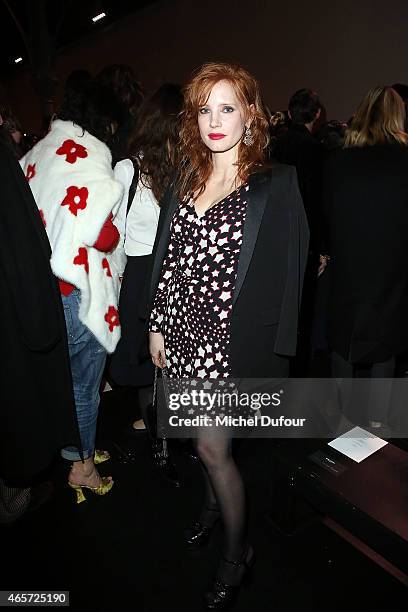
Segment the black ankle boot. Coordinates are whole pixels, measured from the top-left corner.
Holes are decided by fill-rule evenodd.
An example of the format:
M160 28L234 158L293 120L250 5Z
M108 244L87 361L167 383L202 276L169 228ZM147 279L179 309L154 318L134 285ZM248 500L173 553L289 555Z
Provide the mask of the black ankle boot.
M250 571L254 564L254 553L252 547L248 547L245 554L241 560L229 560L223 557L221 561L232 566L232 571L237 574L236 579L233 580L234 584L231 584L217 577L215 579L211 591L206 592L204 597L207 610L223 610L232 606L236 600L240 589L243 584L249 580L250 576Z
M185 530L185 543L190 548L198 548L207 544L210 538L213 529L216 523L219 519L219 515L220 513L218 508L205 507L204 512L212 515L212 520L207 523L202 519L194 522L190 529Z
M167 482L177 487L181 486L180 480L176 468L170 459L167 449L167 442L161 439L157 439L151 442L151 451L153 463L160 474Z

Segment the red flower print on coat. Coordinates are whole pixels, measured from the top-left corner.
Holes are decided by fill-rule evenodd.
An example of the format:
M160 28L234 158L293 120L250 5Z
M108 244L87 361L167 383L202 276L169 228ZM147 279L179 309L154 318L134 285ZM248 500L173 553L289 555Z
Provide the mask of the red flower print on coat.
M81 246L78 250L78 255L74 258L73 263L76 265L84 265L84 266L86 273L90 273L89 272L88 253L86 248Z
M108 277L112 277L112 276L108 260L105 258L103 258L102 263L102 267L105 271L106 269L106 276Z
M78 210L82 210L86 208L87 204L88 192L88 188L84 187L79 188L75 186L71 186L66 189L67 193L66 196L60 205L63 206L68 205L70 212L76 217Z
M26 180L29 181L35 176L36 172L35 163L33 164L28 164L26 172Z
M57 155L65 155L66 157L65 161L72 164L76 162L78 158L86 158L88 155L87 151L85 147L70 139L64 141L60 148L56 152Z
M46 222L43 210L41 209L39 209L39 213L44 226L46 228L47 225Z
M112 332L116 326L118 327L120 326L119 319L119 315L117 309L113 306L109 306L109 308L107 312L104 317L105 321L108 323L109 327L109 331Z

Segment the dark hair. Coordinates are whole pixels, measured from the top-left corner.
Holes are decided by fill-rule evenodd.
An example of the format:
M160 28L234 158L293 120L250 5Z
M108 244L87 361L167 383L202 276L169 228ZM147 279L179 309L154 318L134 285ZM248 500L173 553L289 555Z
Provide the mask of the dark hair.
M300 89L293 94L289 100L288 109L290 113L292 122L298 124L304 124L312 122L315 119L318 112L322 107L321 103L317 95L317 93L309 89Z
M116 132L109 139L107 143L112 153L112 159L113 165L120 160L127 157L130 139L135 127L135 117L144 97L140 84L137 81L134 72L130 66L119 64L104 67L97 77L97 81L110 90L115 97L121 111L121 115Z
M100 84L89 79L90 80L76 81L74 88L71 82L66 89L59 111L57 113L57 118L67 121L71 121L103 142L107 142L111 134L111 125L119 123L121 115L121 110L114 95L111 91Z
M315 137L324 147L328 151L338 148L342 147L344 143L347 124L340 122L336 120L332 120L322 125L316 133Z
M16 144L13 139L9 131L2 125L0 125L0 144L4 145L9 151L11 153L17 158L19 158L19 154L18 153Z
M12 135L13 131L20 131L22 134L22 128L20 122L9 107L5 106L0 106L0 115L2 122L0 125L0 142L6 146L12 152L15 157L20 158L23 154L22 148L15 141Z
M183 96L179 85L167 83L163 85L143 102L138 114L135 130L132 136L129 149L130 156L136 158L140 167L141 182L151 188L157 201L160 202L169 183L173 177L176 170L177 160L177 145L179 138L179 116L183 102Z
M68 98L83 97L92 81L92 77L91 73L85 70L73 70L68 76L65 82L63 98Z
M13 113L10 107L4 106L0 106L0 114L2 118L3 122L2 126L11 133L15 131L18 131L22 133L22 129L21 124L17 117Z
M135 107L139 107L143 100L143 93L140 85L137 81L134 73L131 67L126 65L116 64L106 67L100 72L97 78L100 83L113 91L121 107L124 114Z
M62 101L59 110L56 114L57 117L62 119L61 113L65 115L73 114L77 117L82 118L86 113L86 106L88 93L91 86L92 78L91 74L84 70L75 70L69 74L65 82Z

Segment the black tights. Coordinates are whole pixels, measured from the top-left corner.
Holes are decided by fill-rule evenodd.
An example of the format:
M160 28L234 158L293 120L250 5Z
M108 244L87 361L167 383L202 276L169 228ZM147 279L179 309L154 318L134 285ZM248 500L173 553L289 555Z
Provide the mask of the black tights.
M225 432L219 432L207 431L200 432L196 443L197 451L201 461L205 482L205 505L203 516L207 516L211 522L211 513L206 512L206 508L219 508L224 529L224 536L223 555L226 559L235 560L241 560L246 544L246 505L244 484L240 473L231 453L231 438L227 436Z

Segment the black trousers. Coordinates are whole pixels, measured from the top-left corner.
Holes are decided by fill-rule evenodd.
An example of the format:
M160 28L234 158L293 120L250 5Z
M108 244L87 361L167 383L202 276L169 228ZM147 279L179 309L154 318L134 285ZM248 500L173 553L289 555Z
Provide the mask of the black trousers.
M144 289L152 255L147 256L128 256L127 262L122 283L119 301L119 314L121 325L121 338L113 355L110 360L109 373L115 383L119 385L141 387L152 385L154 378L154 367L151 360L148 347L148 334L146 321L137 315L142 309L142 301L145 295Z

